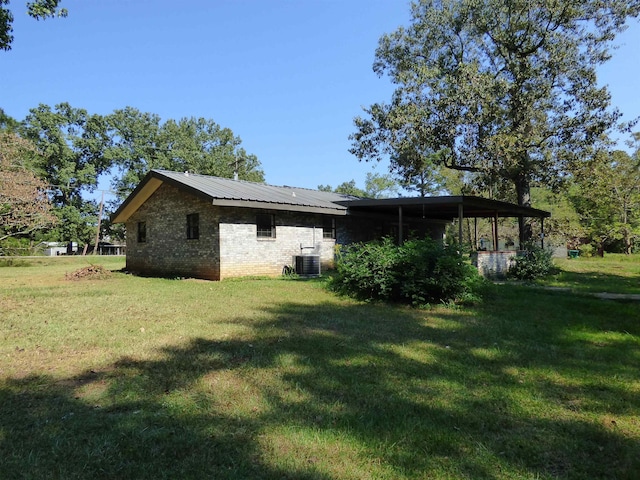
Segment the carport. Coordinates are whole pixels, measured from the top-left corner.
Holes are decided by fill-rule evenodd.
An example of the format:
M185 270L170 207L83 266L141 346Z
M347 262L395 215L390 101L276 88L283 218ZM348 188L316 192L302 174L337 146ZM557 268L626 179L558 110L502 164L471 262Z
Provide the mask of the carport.
M463 236L463 219L468 218L492 218L492 233L494 249L497 249L499 235L498 228L498 218L539 218L541 222L541 242L544 247L544 219L550 217L550 212L529 207L523 207L512 203L472 196L455 196L420 197L380 199L362 199L337 202L348 207L350 213L397 215L398 219L400 242L403 237L402 225L405 218L416 218L451 221L458 219L458 232L460 245L462 244Z

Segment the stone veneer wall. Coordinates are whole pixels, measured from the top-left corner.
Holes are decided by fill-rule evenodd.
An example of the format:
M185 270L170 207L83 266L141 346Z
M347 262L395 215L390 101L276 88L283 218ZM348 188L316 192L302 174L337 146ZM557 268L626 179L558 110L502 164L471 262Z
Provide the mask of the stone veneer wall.
M134 213L126 224L127 232L127 270L141 275L191 277L218 280L230 277L260 275L276 276L282 274L284 267L295 265L293 256L303 254L320 255L323 270L333 265L335 240L323 238L322 215L231 207L218 207L169 185L164 184ZM275 214L276 235L274 239L257 238L256 216L259 212ZM186 240L186 216L193 213L199 213L199 239ZM137 241L138 222L146 221L146 242L141 243Z
M298 255L310 254L319 255L323 269L333 266L335 239L323 239L322 215L239 208L221 208L220 223L220 248L221 278L251 275L264 275L273 276L282 274L284 266L295 266L294 257ZM257 238L256 217L257 213L270 213L275 215L276 238Z
M134 273L155 276L173 276L192 277L216 280L220 278L218 221L214 210L209 203L195 196L187 194L169 185L163 184L126 222L127 242L126 269ZM186 239L187 228L186 216L195 213L199 213L199 239ZM137 237L138 222L146 221L146 242L140 244Z

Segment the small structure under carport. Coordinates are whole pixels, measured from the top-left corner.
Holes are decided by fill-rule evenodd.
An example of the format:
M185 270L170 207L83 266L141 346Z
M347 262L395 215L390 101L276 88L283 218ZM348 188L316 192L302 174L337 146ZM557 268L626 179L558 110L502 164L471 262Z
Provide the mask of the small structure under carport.
M431 221L451 221L458 220L458 243L463 244L463 219L468 218L492 218L492 239L493 251L478 251L472 255L473 260L483 276L501 276L506 274L513 257L518 254L518 250L499 251L498 247L499 243L498 218L539 218L541 227L540 236L541 245L544 246L544 219L550 217L550 212L529 207L520 206L506 202L478 197L477 196L456 196L350 200L344 203L349 209L349 215L380 214L397 215L398 235L399 242L407 237L408 233L403 226L410 219L427 219Z

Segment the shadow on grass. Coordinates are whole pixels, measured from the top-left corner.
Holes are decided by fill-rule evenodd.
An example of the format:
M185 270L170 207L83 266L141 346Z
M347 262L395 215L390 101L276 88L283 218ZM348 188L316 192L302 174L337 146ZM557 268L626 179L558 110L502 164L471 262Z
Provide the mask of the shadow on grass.
M607 316L592 303L546 292L506 287L496 288L496 299L478 310L425 312L371 305L308 305L288 303L271 308L267 320L235 319L254 328L246 339L193 339L186 345L165 347L154 359L122 358L108 368L57 381L45 376L7 379L0 386L0 453L5 478L285 478L308 479L353 478L634 478L640 470L638 428L631 434L617 427L621 416L639 414L640 402L624 384L637 378L639 325L630 319L624 305L608 309Z
M594 266L593 269L585 269L582 271L571 271L565 268L560 271L550 283L571 287L575 292L594 293L604 292L626 294L640 294L640 273L636 275L608 273L605 273ZM616 267L609 266L609 270Z

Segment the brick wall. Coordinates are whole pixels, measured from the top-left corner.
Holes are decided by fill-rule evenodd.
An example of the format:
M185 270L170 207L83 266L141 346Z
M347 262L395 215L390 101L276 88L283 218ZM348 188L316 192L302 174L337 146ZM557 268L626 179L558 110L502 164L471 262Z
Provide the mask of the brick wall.
M220 278L218 223L215 212L209 203L195 196L186 194L171 186L164 184L130 217L126 224L127 242L126 269L132 272L145 275L195 277L216 280ZM187 214L199 213L199 239L187 239ZM138 222L146 222L146 242L142 243L137 240Z
M323 238L323 215L232 207L217 207L202 199L164 183L127 221L127 269L132 272L145 275L175 277L192 277L216 280L240 276L276 276L282 274L284 266L295 266L294 256L304 254L320 255L323 270L333 266L336 240ZM394 225L397 231L397 216L355 217L336 216L337 243L344 244L369 240L393 233ZM256 215L266 213L275 214L276 238L257 238ZM427 220L417 221L407 221L404 233L414 232L419 235L427 232L441 236L445 226ZM199 214L199 239L187 239L187 214ZM138 222L146 222L146 242L139 242L137 236Z
M273 276L282 274L284 266L294 266L294 256L304 254L320 255L322 265L325 269L333 265L335 239L323 239L322 215L317 215L280 211L259 210L238 208L221 209L220 224L220 248L221 278L251 275L264 275ZM270 213L275 214L276 238L257 238L256 217L257 213Z
M320 255L322 264L325 269L333 264L335 239L323 239L322 224L323 215L227 207L217 207L199 198L164 184L134 213L126 224L127 232L127 269L133 273L156 276L205 278L215 280L231 277L259 275L276 276L282 274L284 267L294 265L294 256L302 253ZM257 213L271 213L275 215L276 239L257 238L256 218ZM199 240L187 240L186 216L193 213L199 213ZM146 242L138 242L137 236L138 222L146 222Z

